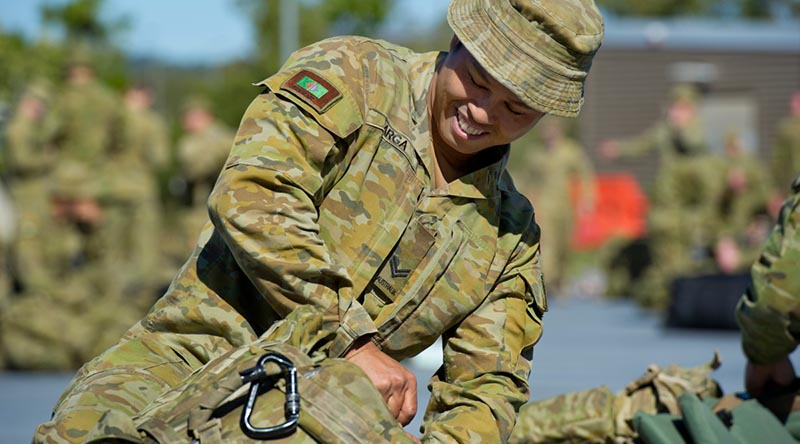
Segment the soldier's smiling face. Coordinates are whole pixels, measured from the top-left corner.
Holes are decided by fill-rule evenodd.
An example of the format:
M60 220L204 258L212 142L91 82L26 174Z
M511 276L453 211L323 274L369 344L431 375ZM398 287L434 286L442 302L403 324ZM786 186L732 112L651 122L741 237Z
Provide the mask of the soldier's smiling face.
M455 161L459 158L467 158L487 148L507 144L519 138L531 129L544 114L529 107L507 88L494 79L476 60L463 44L454 37L451 43L450 51L432 80L428 101L432 135L435 149L446 151L437 155L445 155Z

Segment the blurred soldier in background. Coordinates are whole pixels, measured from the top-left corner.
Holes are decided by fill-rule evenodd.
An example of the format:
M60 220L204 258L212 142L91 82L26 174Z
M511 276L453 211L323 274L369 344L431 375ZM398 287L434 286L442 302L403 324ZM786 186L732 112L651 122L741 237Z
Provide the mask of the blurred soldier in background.
M199 98L190 98L184 106L182 124L185 133L177 143L178 174L186 181L186 196L188 208L182 210L177 225L177 237L180 241L179 262L183 262L193 248L197 236L207 219L208 214L206 204L207 199L230 150L235 133L216 119L208 102Z
M670 102L664 119L660 120L642 134L633 138L620 141L615 140L603 142L599 148L600 157L606 160L614 160L620 157L635 156L640 156L652 151L658 152L660 165L663 165L678 157L705 154L708 150L702 125L697 112L697 91L693 86L686 84L680 84L673 88L670 95Z
M717 213L712 220L717 225L711 228L716 238L714 255L719 272L731 274L741 271L742 266L753 263L772 223L767 213L770 190L770 183L767 178L765 169L759 160L747 152L738 133L731 131L725 137L724 155L721 161L720 179L723 186L717 204Z
M778 195L783 196L786 184L790 182L800 171L800 91L796 91L790 98L789 109L790 114L785 118L780 123L773 147L771 170L775 189L778 190ZM783 200L780 196L778 200Z
M105 210L106 240L114 246L108 251L114 269L124 270L124 290L130 302L140 302L143 314L155 298L156 286L162 282L157 275L159 268L159 245L161 220L160 197L157 179L157 173L166 167L170 155L167 130L162 118L151 109L153 102L152 92L146 85L135 85L125 92L119 139L108 160L109 184L112 196Z
M47 275L41 284L31 285L2 314L2 345L7 367L23 369L73 369L115 341L142 311L122 298L123 270L115 269L108 253L115 248L115 240L108 235L106 204L114 199L111 179L114 173L109 167L108 161L118 142L122 107L119 98L96 80L86 52L78 51L70 63L66 84L54 89L51 106L38 130L43 133L45 147L52 145L55 158L50 174L50 186L47 192L50 202L51 219L40 240L45 249L43 254Z
M47 231L51 222L50 202L48 192L47 176L53 168L56 160L52 144L47 143L44 123L48 107L50 88L44 81L34 81L24 91L12 114L5 133L5 171L11 197L17 212L17 219L24 222L17 225L17 229L9 258L13 278L23 291L33 291L52 285L50 265L46 259L48 247L45 242Z
M692 85L680 84L672 89L665 118L655 124L641 135L627 140L603 142L598 148L601 159L612 160L622 156L642 155L651 151L659 152L658 171L650 188L651 207L648 216L648 234L647 243L654 266L648 267L637 280L625 283L620 280L625 274L613 269L608 272L616 277L614 287L634 296L642 305L661 309L667 305L670 280L688 270L704 266L712 259L708 246L712 244L712 228L716 205L723 188L718 178L721 161L709 153L703 126L697 114L698 91Z
M521 161L524 170L520 171L517 165L514 176L520 182L519 187L535 206L540 227L542 231L542 263L546 285L550 294L561 295L565 278L568 270L576 212L589 211L594 204L593 169L591 162L578 142L565 134L564 122L552 116L545 119L539 124L541 139L541 145L524 150L527 158Z
M628 275L612 268L607 272L615 277L614 290L632 294L644 306L662 308L666 305L669 280L684 270L691 269L695 262L706 261L708 253L697 245L708 245L709 225L713 216L713 203L717 201L721 189L714 170L719 167L718 160L709 154L702 124L697 114L697 90L691 85L679 84L672 89L669 105L664 119L657 122L640 136L622 141L609 141L602 143L598 149L601 159L608 161L624 156L641 155L651 151L657 151L659 168L650 190L651 207L648 217L648 236L647 243L652 261L656 266L649 267L634 281L625 282L623 277ZM612 261L615 256L613 252L608 254Z
M723 187L720 175L721 166L719 157L707 154L699 154L689 157L677 157L662 166L653 185L651 207L648 217L648 236L654 265L645 272L641 281L634 283L632 290L634 297L645 306L661 309L667 306L669 283L673 278L691 270L698 270L710 263L711 257L707 247L713 243L717 203Z

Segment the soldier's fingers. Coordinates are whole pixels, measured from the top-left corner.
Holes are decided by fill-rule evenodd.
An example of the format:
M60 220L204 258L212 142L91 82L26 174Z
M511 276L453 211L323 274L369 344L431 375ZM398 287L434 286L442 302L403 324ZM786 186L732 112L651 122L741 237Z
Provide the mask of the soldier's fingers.
M398 415L396 416L399 422L404 426L411 422L415 415L417 410L417 399L416 380L412 377L404 392L403 402Z
M387 397L385 397L386 404L392 416L399 420L401 409L403 405L403 400L401 395L396 393L392 393Z

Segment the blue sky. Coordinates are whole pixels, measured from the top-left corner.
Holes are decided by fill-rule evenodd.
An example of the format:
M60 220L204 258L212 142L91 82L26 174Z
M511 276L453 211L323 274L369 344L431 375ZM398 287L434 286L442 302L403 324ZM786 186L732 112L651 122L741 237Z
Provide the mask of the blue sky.
M131 18L131 29L119 38L119 44L129 53L139 55L149 55L179 63L215 63L240 58L253 50L250 25L240 9L236 8L233 0L106 0L103 14L114 19L126 15ZM63 4L66 0L0 0L0 29L7 31L19 31L32 38L43 35L44 30L39 19L39 8L45 4ZM398 0L402 7L395 13L394 26L408 26L414 24L428 24L445 15L448 0Z

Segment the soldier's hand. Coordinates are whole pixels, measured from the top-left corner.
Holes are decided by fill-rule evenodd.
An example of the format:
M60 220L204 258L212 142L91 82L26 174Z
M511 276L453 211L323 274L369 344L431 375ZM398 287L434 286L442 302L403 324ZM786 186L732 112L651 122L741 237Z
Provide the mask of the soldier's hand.
M597 151L601 160L604 162L609 162L617 159L620 155L619 145L618 142L611 140L607 140L600 143Z
M795 378L795 372L792 364L788 356L774 364L760 365L748 362L745 375L745 387L748 393L753 396L758 396L762 394L767 386L787 386L792 384Z
M104 218L103 210L96 200L86 198L75 200L72 207L72 215L77 221L86 223L93 226L101 224Z
M345 354L344 358L360 367L366 374L382 395L390 411L400 423L404 426L411 422L416 413L417 407L417 383L414 374L392 358L384 353L371 341L365 341L354 346Z

